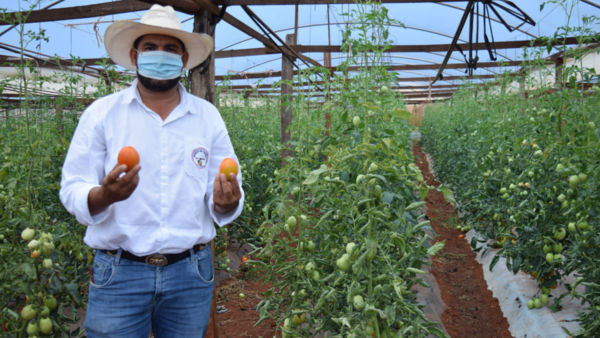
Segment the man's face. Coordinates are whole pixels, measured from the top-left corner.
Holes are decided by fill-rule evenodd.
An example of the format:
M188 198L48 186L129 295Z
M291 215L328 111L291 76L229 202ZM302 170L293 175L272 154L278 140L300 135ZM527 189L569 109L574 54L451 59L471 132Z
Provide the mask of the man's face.
M182 56L183 66L185 68L189 57L188 53L183 51L183 47L178 39L165 35L152 34L143 36L139 42L137 49L133 48L131 49L130 54L131 61L133 65L137 66L138 52L157 51L163 51ZM180 77L169 80L158 80L142 76L138 71L137 75L140 82L143 86L149 90L159 92L167 91L175 87L179 81Z

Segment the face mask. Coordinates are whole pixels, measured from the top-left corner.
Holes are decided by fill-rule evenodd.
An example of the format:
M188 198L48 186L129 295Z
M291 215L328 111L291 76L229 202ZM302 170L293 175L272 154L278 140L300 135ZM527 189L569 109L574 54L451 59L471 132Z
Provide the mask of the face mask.
M137 62L138 72L142 75L146 77L158 80L167 80L174 79L180 76L183 68L182 56L180 55L162 51L149 51L139 53Z

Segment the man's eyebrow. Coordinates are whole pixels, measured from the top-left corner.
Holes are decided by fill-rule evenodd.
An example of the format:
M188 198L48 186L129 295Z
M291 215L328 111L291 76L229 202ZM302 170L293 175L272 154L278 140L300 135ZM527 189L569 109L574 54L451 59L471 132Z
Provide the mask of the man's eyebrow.
M151 42L145 42L143 45L143 47L156 47L156 44Z
M177 48L181 48L182 47L178 44L174 43L169 43L164 46L167 47L173 48L173 47Z

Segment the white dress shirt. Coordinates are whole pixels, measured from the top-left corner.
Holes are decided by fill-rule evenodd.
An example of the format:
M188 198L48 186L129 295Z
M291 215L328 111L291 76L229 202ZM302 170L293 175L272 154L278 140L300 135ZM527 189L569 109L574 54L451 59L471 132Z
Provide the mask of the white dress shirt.
M222 117L212 104L190 94L179 83L180 103L170 114L165 121L141 102L136 79L130 88L97 100L84 111L70 145L62 172L60 198L67 210L74 215L81 224L88 226L84 240L91 248L111 250L121 248L139 256L157 253L180 253L200 243L207 243L216 236L213 220L220 226L230 223L241 214L244 200L244 192L237 208L226 214L215 213L213 199L213 185L215 176L223 159L229 157L238 162ZM131 146L137 150L140 156L140 179L137 188L128 199L115 203L99 214L91 217L88 206L88 195L91 189L100 186L104 177L116 166L118 152L125 146ZM237 176L241 190L242 180L241 170Z

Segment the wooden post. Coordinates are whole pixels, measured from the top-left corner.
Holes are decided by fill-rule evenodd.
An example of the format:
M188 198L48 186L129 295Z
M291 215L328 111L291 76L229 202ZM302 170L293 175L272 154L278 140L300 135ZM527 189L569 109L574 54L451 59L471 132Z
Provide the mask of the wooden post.
M295 17L294 36L294 45L297 45L298 33L298 24L299 10L299 6L298 2L295 6Z
M324 67L332 67L331 64L331 52L324 52ZM325 117L326 121L325 125L326 127L326 136L330 136L330 128L331 118L329 112L327 112ZM330 90L329 75L325 78L327 93L326 101L330 100L329 88Z
M191 93L214 104L215 102L215 78L214 55L214 49L212 54L199 66L191 70ZM214 17L207 11L203 11L200 15L195 15L194 22L194 32L209 34L211 33L214 40L214 32L215 24L211 21Z
M555 84L556 90L562 90L564 86L563 79L564 59L560 57L556 59L555 66Z
M215 105L215 78L214 55L214 49L209 57L199 66L191 70L189 76L191 76L191 94L206 100ZM215 24L213 17L208 11L204 11L200 14L196 14L194 18L194 32L209 34L214 38ZM217 300L216 285L214 285L210 316L208 327L205 338L218 338L218 324L216 318L216 302ZM213 270L214 275L215 255L214 239L210 243L210 247L212 255Z
M293 117L293 112L291 104L292 104L293 100L292 94L293 90L292 86L288 85L287 83L283 83L281 87L281 98L282 102L281 115L281 143L283 146L281 156L281 164L284 168L287 164L284 158L293 156L293 152L290 144L291 138L291 133L288 129L288 126L292 123ZM289 81L293 80L293 62L291 61L284 55L282 58L282 74L281 79L284 81ZM288 34L286 37L286 43L291 45L294 41L294 34Z

